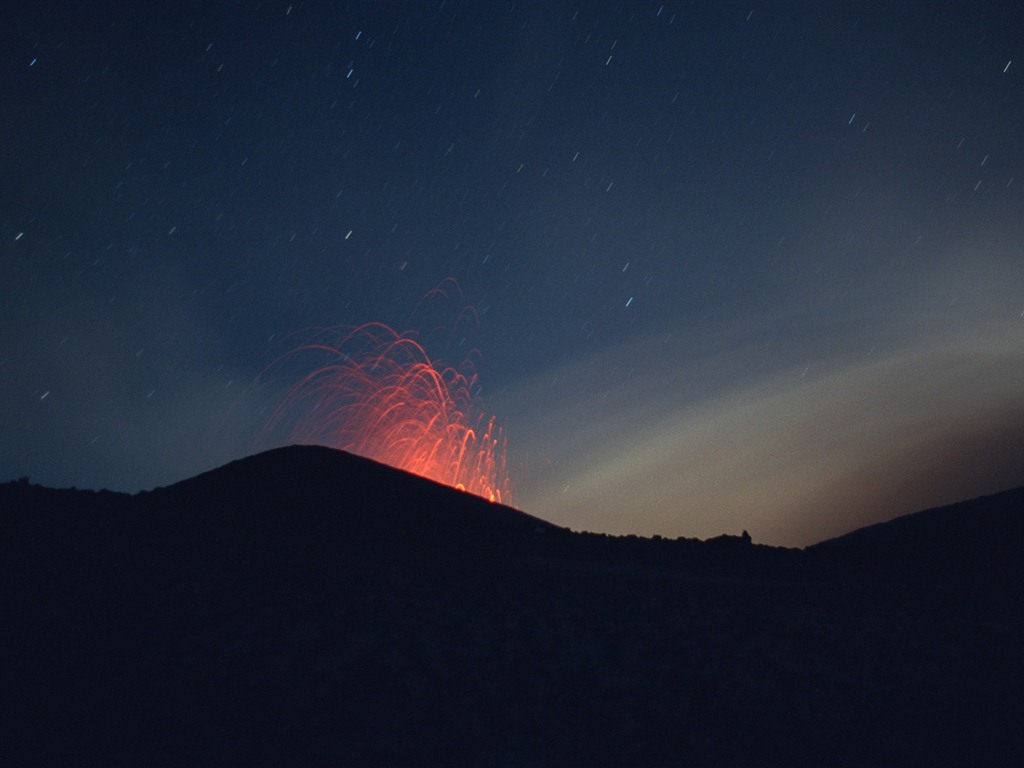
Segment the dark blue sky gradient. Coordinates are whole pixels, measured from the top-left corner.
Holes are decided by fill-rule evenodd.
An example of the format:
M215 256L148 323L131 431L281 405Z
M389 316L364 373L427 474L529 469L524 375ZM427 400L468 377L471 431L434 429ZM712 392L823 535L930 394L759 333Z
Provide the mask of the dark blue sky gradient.
M1014 4L948 3L173 3L29 3L10 4L0 14L5 115L0 128L0 478L26 475L44 483L135 490L173 481L252 451L273 391L251 387L287 335L306 327L381 321L401 329L425 322L414 310L429 289L454 276L467 303L479 313L480 326L431 351L448 359L476 347L482 395L505 425L518 466L517 503L536 515L578 528L701 536L744 528L769 543L805 543L874 519L1023 481L1024 396L1024 16Z

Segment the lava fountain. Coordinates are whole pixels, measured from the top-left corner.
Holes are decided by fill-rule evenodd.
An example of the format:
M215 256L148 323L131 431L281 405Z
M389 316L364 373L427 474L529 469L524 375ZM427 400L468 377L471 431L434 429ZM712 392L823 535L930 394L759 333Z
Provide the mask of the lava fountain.
M354 327L346 326L324 329L274 362L267 371L295 363L298 358L313 358L317 364L293 384L268 419L267 432L285 431L288 442L317 443L345 450L506 505L512 502L506 455L506 440L494 417L485 417L477 394L477 376L469 358L456 369L434 362L411 332L400 334L383 323L370 323Z

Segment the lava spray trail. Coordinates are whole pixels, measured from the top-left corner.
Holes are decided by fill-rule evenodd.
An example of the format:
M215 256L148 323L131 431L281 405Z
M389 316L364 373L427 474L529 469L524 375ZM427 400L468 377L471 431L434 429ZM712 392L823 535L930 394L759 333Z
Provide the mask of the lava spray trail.
M290 388L267 422L267 432L286 433L288 442L317 443L346 450L503 504L513 501L506 458L506 439L492 417L484 417L479 397L475 395L477 376L469 359L457 368L443 366L433 361L411 332L399 333L381 322L361 325L323 329L273 363L263 374L309 359L317 361Z

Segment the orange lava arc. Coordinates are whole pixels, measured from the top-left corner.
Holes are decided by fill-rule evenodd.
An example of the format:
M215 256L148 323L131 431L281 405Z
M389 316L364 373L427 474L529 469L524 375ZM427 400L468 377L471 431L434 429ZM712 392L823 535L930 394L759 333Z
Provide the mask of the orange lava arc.
M269 431L288 425L289 442L318 443L345 450L483 497L499 503L510 504L512 497L506 458L506 439L493 417L485 418L478 397L474 395L478 377L468 359L457 369L436 364L410 333L400 334L380 322L358 326L326 329L278 360L271 368L301 357L315 356L320 364L293 384L268 420Z

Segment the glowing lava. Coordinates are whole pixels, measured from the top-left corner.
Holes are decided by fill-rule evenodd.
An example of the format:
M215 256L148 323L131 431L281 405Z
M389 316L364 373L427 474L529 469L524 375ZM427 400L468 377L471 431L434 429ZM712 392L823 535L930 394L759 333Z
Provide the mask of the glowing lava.
M268 430L287 429L289 442L318 443L349 451L500 503L511 504L511 491L506 462L506 441L494 418L485 418L474 390L478 379L468 359L458 369L437 365L410 333L400 334L380 322L358 326L326 329L276 361L271 370L300 356L317 358L319 364L293 384L268 421Z

